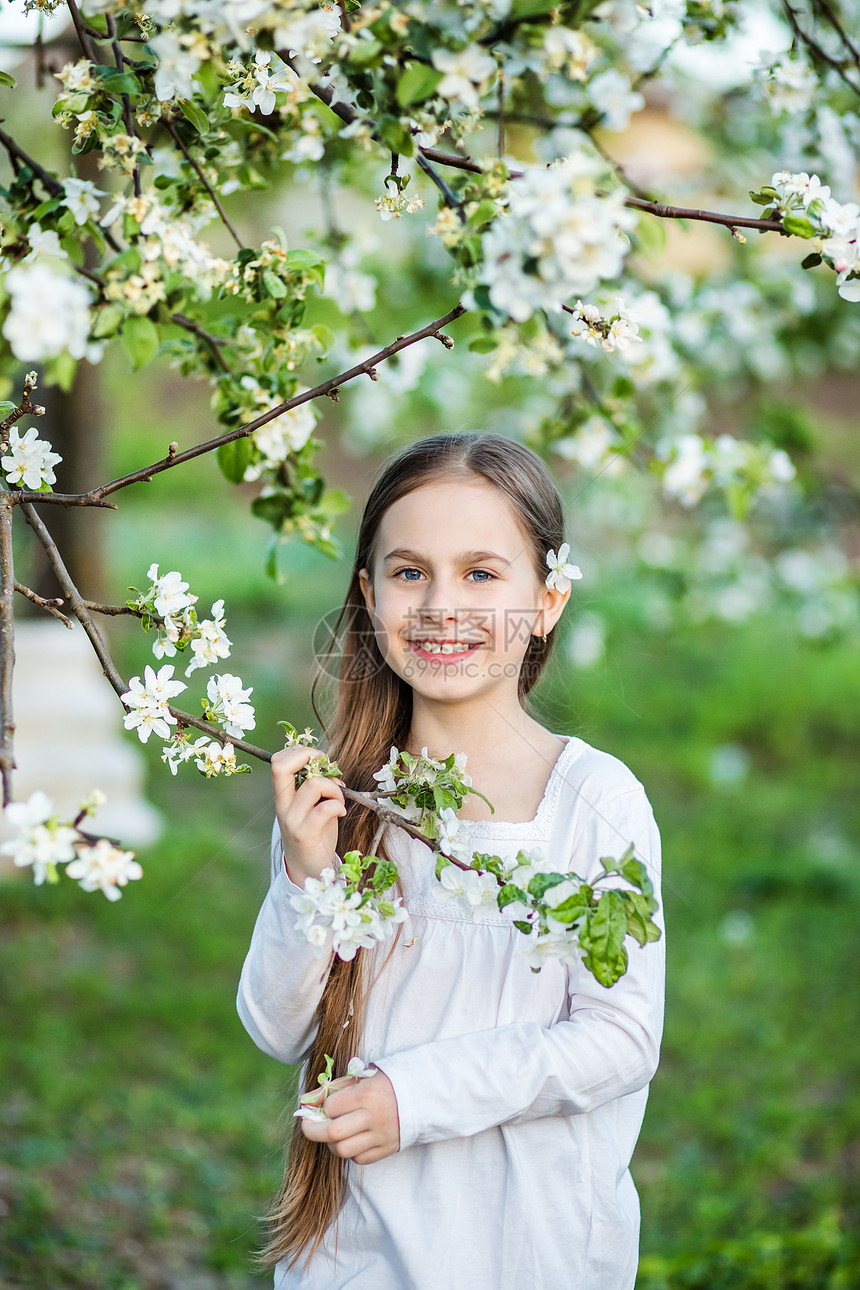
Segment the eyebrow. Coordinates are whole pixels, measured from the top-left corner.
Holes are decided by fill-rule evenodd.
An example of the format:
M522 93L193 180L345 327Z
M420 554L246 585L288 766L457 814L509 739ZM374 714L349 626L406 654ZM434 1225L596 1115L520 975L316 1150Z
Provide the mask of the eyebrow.
M506 567L510 567L510 561L498 553L486 550L473 550L462 553L456 557L456 562L465 565L470 565L495 562ZM409 561L418 564L424 564L428 563L427 557L416 551L405 548L397 548L387 554L383 559L383 563L395 561Z

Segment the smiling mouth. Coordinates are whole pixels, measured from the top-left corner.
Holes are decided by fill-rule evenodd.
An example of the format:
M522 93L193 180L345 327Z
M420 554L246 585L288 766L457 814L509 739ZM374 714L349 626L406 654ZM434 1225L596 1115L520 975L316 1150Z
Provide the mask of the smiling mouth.
M480 643L475 641L470 642L442 641L412 639L408 642L412 648L418 652L433 656L458 657L474 651Z

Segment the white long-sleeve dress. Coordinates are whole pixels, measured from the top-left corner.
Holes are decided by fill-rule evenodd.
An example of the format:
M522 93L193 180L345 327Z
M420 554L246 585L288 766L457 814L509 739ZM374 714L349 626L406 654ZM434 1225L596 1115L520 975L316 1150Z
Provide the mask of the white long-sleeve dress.
M399 1104L400 1152L371 1166L348 1166L348 1197L337 1223L308 1267L277 1265L275 1290L632 1290L637 1268L639 1205L629 1168L658 1056L663 1010L664 940L641 948L628 939L629 971L611 989L602 988L580 964L572 968L551 960L535 975L519 951L524 939L504 914L470 920L457 902L439 901L434 894L434 856L424 844L389 830L391 855L399 864L408 912L398 946L373 988L357 1055L374 1062L390 1078ZM559 755L535 818L527 823L491 822L474 826L473 847L505 857L538 846L556 869L593 879L602 871L600 857L620 857L631 843L647 867L659 899L660 839L643 789L624 764L572 737ZM299 932L290 899L298 890L286 875L277 829L273 843L273 881L257 921L241 980L237 1005L244 1025L259 1048L286 1064L302 1062L313 1036L314 1013L328 971Z

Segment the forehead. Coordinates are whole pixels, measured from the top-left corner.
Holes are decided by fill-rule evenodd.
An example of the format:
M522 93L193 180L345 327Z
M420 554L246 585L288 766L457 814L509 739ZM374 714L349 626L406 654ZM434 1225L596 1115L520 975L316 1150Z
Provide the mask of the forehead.
M469 550L484 550L497 552L510 562L530 560L531 539L523 529L510 502L503 492L486 481L460 476L450 476L421 486L392 504L384 514L377 534L376 557L381 560L393 548L408 548L441 559Z

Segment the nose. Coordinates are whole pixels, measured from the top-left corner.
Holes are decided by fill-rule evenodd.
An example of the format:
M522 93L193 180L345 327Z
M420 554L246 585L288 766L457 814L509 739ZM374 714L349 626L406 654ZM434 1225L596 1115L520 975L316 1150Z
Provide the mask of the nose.
M442 578L429 579L424 585L422 597L415 608L422 626L440 628L447 623L456 622L457 616L454 588Z

